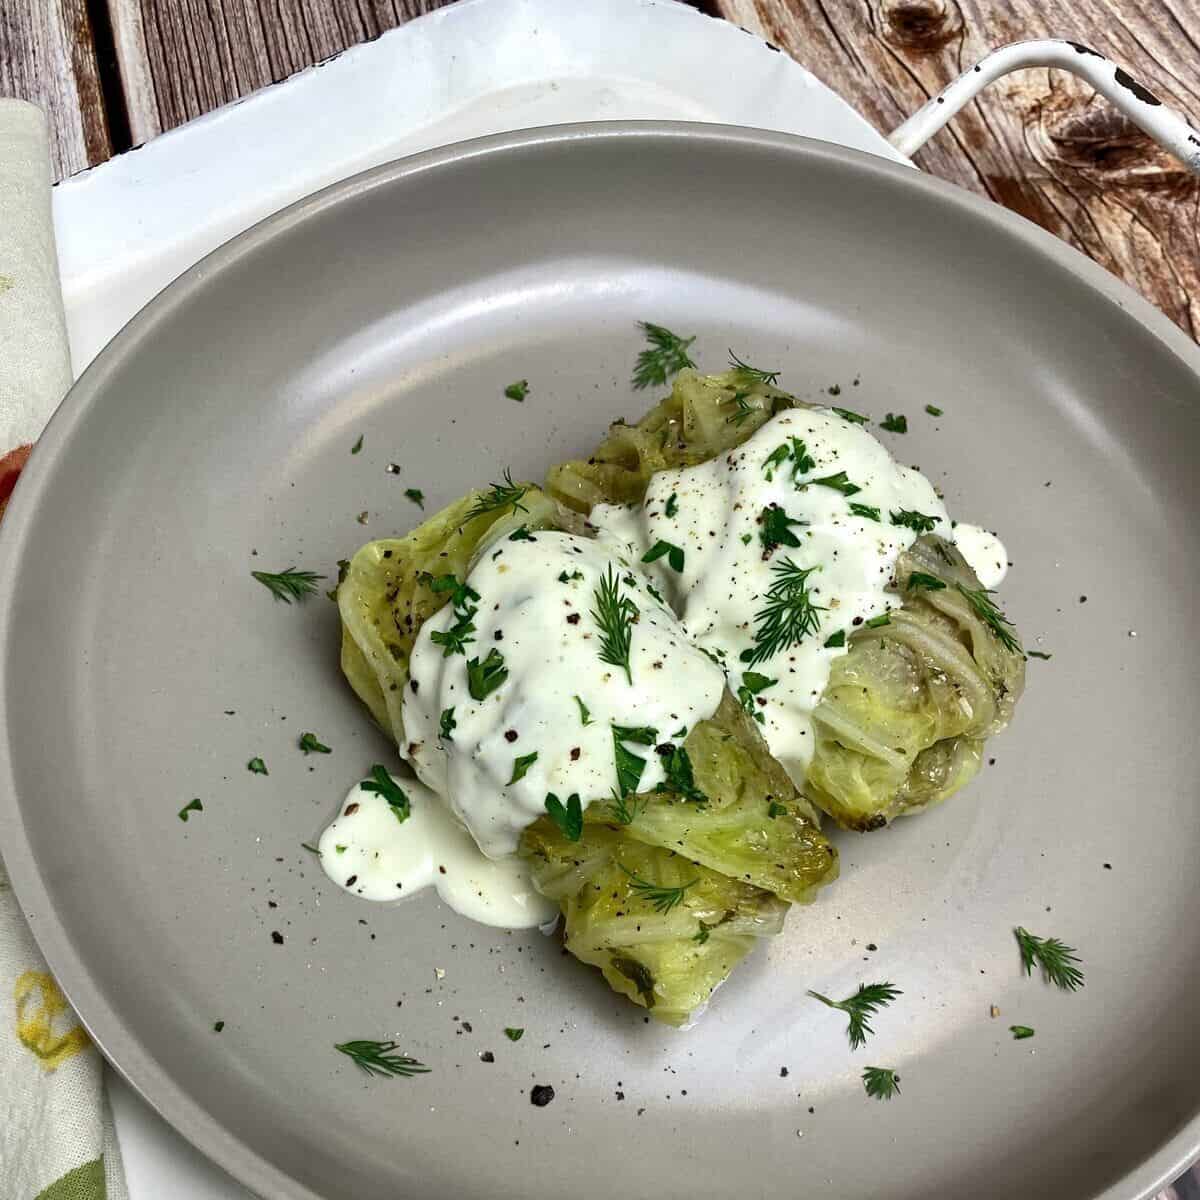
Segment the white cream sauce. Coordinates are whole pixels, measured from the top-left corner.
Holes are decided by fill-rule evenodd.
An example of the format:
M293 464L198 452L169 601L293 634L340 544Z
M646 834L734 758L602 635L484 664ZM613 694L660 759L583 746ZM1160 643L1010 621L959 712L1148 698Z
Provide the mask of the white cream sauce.
M351 894L367 900L388 901L410 897L433 885L446 905L463 916L484 924L512 929L545 925L556 917L558 908L534 890L526 865L515 857L491 860L482 854L469 833L457 822L438 797L418 781L405 777L394 777L410 800L409 816L402 822L383 796L355 785L317 844L323 869L332 881Z
M689 636L723 660L736 695L748 670L772 681L753 696L770 749L801 786L815 743L811 715L826 685L833 660L846 652L844 645L826 645L902 603L891 584L898 556L916 539L917 531L893 519L915 512L933 520L933 530L950 541L957 540L946 509L930 482L916 470L898 464L870 431L830 410L788 410L767 421L741 448L710 462L654 475L641 508L599 506L590 516L605 542L636 560L662 540L684 550L683 570L676 572L662 556L649 569L679 615ZM786 560L813 571L805 582L812 604L820 607L818 629L758 662L745 662L761 639L759 614ZM1000 543L967 533L963 550L972 566L1005 560ZM785 528L798 545L781 544L770 550L764 543L764 514L772 505L790 520Z
M975 525L960 522L952 529L952 539L985 588L996 589L1007 575L1008 567L1007 551L997 536L993 533Z
M515 852L522 831L545 812L548 793L565 803L576 793L582 805L609 799L618 788L612 726L654 728L658 744L680 742L695 725L715 713L726 685L723 670L688 640L676 616L648 590L648 578L622 554L593 540L561 532L537 532L525 540L502 539L482 552L466 580L476 594L473 638L465 653L447 654L431 635L449 630L458 619L450 603L423 624L414 646L402 712L408 745L402 749L422 780L447 801L487 856L498 857ZM601 659L603 633L595 615L597 590L606 575L618 581L619 595L637 608L630 641L629 670ZM480 700L470 694L470 661L482 663L493 650L502 655L506 678ZM638 790L650 789L666 776L654 746L628 745L644 762ZM443 714L450 710L453 726L443 736Z

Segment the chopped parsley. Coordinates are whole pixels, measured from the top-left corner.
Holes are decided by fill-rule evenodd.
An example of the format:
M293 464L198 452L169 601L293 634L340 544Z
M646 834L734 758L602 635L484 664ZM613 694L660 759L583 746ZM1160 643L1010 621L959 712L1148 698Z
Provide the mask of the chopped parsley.
M766 479L772 482L775 469L790 461L793 481L796 481L815 467L815 462L810 456L804 441L793 436L777 447L764 462L763 468Z
M363 437L361 434L352 447L351 454L355 455L359 454L363 446Z
M309 732L303 732L298 741L298 746L306 755L310 753L318 753L327 754L331 753L331 748L321 743L316 734Z
M482 661L475 657L468 661L468 689L471 697L477 701L482 701L505 682L508 676L508 671L504 664L503 657L494 647Z
M538 752L534 751L529 754L517 757L514 761L512 774L507 786L512 786L523 778L531 766L538 760Z
M702 804L707 803L708 796L695 785L693 768L689 755L684 747L669 743L664 747L659 747L658 751L666 778L654 788L657 793L671 793Z
M455 620L453 625L445 631L435 630L429 635L432 642L443 647L443 657L448 658L455 653L465 655L467 645L474 641L475 626L472 620L478 611L476 602L481 598L465 581L461 582L451 573L435 577L426 572L418 577L434 594L448 593Z
M515 1027L505 1027L504 1031L505 1035L510 1041L515 1042L519 1041L522 1037L525 1031L523 1027L519 1028Z
M455 707L451 706L443 710L440 715L439 727L439 737L443 739L452 740L453 732L457 725L455 714Z
M374 793L383 797L398 822L402 823L408 819L411 814L411 805L407 795L382 764L374 764L371 769L371 777L360 784L363 791Z
M840 648L845 646L846 642L846 634L844 629L836 632L829 637L823 644L824 648Z
M683 549L669 542L660 539L655 544L640 560L644 563L652 563L665 556L667 557L668 564L675 572L682 572L684 568L685 554Z
M545 800L546 811L567 841L576 842L581 839L583 827L583 816L579 794L573 793L569 796L565 806L554 793L548 793Z
M1012 1025L1009 1028L1014 1040L1024 1040L1035 1036L1035 1030L1029 1026L1021 1025Z
M779 505L772 503L763 509L759 519L760 527L759 537L763 547L765 556L769 557L780 545L796 548L801 544L797 536L791 531L791 526L804 526L809 523L799 518L792 518Z
M526 525L522 524L521 526L508 536L508 541L530 541L535 540L533 536Z
M664 507L664 513L667 518L673 518L677 515L678 509L677 498L677 494L673 492L667 501Z
M788 811L785 805L772 799L768 804L768 818L773 819L782 816L786 816Z
M582 571L576 570L569 574L564 569L557 578L560 583L567 583L576 580L583 579Z
M758 722L764 725L765 719L758 706L755 702L755 697L764 690L775 685L778 681L755 671L747 670L742 674L742 681L738 688L737 696L742 708Z
M177 813L180 820L186 823L189 819L190 813L203 811L203 804L199 798L194 798Z
M847 409L833 406L832 411L847 421L853 424L864 425L869 423L869 417Z
M858 493L863 489L849 481L844 469L834 474L809 481L815 485L827 487L838 491L848 497Z
M411 487L404 490L405 497L422 509L424 509L424 493L419 489Z
M850 502L849 507L852 514L863 518L872 520L877 522L881 521L880 508L854 502Z
M879 628L890 624L890 612L885 612L864 622L865 627L870 628Z
M906 416L902 414L895 414L888 412L884 420L878 423L885 431L904 434L908 432L907 420Z
M927 404L925 407L925 412L934 417L939 417L943 415L943 411L942 409L931 404Z
M900 509L902 510L889 512L891 525L910 528L916 533L921 534L932 532L935 525L941 521L940 517L924 514L918 511Z
M511 383L505 387L504 394L507 398L519 402L523 402L526 398L529 392L529 385L528 380L523 379L518 381Z
M260 774L265 776L269 774L267 767L264 761L261 757L253 757L247 764L247 768L251 773Z
M624 797L637 791L646 762L644 758L630 751L623 743L627 742L645 746L654 746L657 740L657 731L649 727L628 727L615 725L611 727L614 746L614 757L617 775L619 797Z

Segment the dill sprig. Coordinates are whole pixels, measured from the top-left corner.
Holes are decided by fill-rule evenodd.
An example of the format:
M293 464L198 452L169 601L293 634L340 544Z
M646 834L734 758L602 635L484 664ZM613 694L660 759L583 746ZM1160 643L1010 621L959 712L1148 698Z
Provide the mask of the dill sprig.
M988 588L968 589L960 583L955 583L956 588L966 599L978 617L987 624L1003 647L1010 652L1021 652L1021 645L1014 629L1008 621L1005 615L989 598L994 592Z
M608 807L615 821L622 826L631 825L648 802L648 797L640 797L620 794L614 789Z
M755 647L740 654L741 661L753 666L798 643L806 636L818 632L820 625L820 613L828 610L814 603L807 589L807 578L820 567L802 568L789 558L773 564L775 580L765 594L765 604L755 615Z
M591 615L601 633L601 647L599 655L601 661L624 669L628 683L632 683L630 661L632 627L639 615L639 611L632 599L620 592L622 582L610 563L605 575L594 590L594 605Z
M631 880L631 890L640 898L651 904L655 911L661 914L667 914L683 902L687 890L699 881L698 877L685 884L674 887L658 885L642 879L622 864L617 865Z
M1074 949L1066 945L1057 938L1041 938L1031 934L1024 927L1015 927L1014 932L1020 951L1023 969L1026 975L1030 975L1035 964L1041 968L1044 980L1064 990L1074 991L1085 985L1083 973L1076 965L1080 962Z
M326 577L310 571L298 571L292 566L285 570L277 573L258 571L251 571L252 577L266 587L276 599L289 604L294 600L301 601L317 590L316 583Z
M462 520L464 524L479 516L502 510L511 505L514 512L518 511L527 512L527 507L520 503L528 490L527 486L515 484L512 478L510 469L506 468L503 475L503 483L491 483L489 491L481 495Z
M650 346L638 354L632 379L633 388L640 390L653 385L665 384L668 378L685 368L696 366L686 351L696 339L696 335L684 339L662 326L648 322L638 322Z
M747 381L751 381L771 386L775 385L781 372L760 369L752 366L743 361L730 349L729 354L729 366Z
M735 406L735 411L726 418L726 423L738 425L757 412L764 411L749 402L750 393L745 391L735 391L729 402Z
M863 1072L862 1078L867 1095L878 1100L889 1100L895 1095L900 1094L900 1077L893 1069L877 1067L866 1067Z
M911 572L905 585L905 589L909 591L926 590L932 591L943 590L947 587L945 582L937 577L927 573L918 571Z
M334 1048L351 1058L356 1064L370 1075L388 1077L406 1077L429 1072L429 1068L415 1059L395 1052L399 1045L394 1041L356 1040L340 1044L335 1044Z
M903 993L888 982L861 985L855 994L842 1001L834 1001L816 991L808 990L807 995L830 1007L845 1012L849 1018L847 1032L851 1049L855 1050L865 1045L867 1036L874 1033L868 1019Z

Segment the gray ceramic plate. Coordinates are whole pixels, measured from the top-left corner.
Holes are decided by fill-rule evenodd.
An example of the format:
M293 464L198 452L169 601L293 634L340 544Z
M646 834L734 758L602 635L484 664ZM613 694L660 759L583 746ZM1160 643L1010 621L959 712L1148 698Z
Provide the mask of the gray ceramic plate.
M482 141L380 168L296 205L207 258L133 320L73 390L38 447L3 526L0 601L3 690L0 836L16 886L53 968L102 1048L169 1120L245 1182L271 1197L655 1197L835 1195L843 1198L1145 1196L1196 1149L1200 1051L1192 1012L1200 973L1196 712L1200 702L1200 647L1194 635L1200 356L1188 340L1100 269L1025 222L916 172L822 144L714 127L629 125L532 132ZM892 444L944 487L953 512L1002 530L1014 561L1004 601L1029 642L1054 656L1031 664L1028 694L979 782L944 808L865 837L840 837L844 878L739 971L691 1032L653 1026L543 936L473 927L429 899L385 909L334 891L304 849L351 782L389 750L338 677L336 609L321 596L294 608L275 603L248 573L295 564L326 571L368 537L408 530L421 516L402 491L419 486L431 510L508 467L524 478L592 445L613 416L638 414L649 400L628 388L640 318L696 333L699 362L718 369L730 346L808 397L835 383L852 408L907 413L911 433ZM1080 948L1088 986L1071 996L1021 976L1011 928L1020 923ZM840 1016L803 997L806 986L837 995L877 978L904 989L864 1052L849 1053ZM422 1078L372 1081L332 1049L334 1041L389 1035L434 1068ZM858 1077L866 1064L898 1067L904 1093L887 1104L867 1099ZM306 760L295 747L301 731L316 730L335 752ZM532 386L524 405L503 398L502 386L524 376ZM532 1083L557 1089L549 1108L530 1106ZM205 807L185 825L175 814L193 796ZM1033 1041L1013 1042L1010 1023L1035 1026ZM246 772L252 755L267 759L269 778Z

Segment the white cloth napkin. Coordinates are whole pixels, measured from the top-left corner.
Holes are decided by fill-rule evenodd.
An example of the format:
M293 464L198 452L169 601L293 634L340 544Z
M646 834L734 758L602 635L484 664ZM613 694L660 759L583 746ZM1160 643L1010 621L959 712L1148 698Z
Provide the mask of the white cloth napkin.
M6 1200L125 1200L127 1195L118 1150L102 1086L102 1060L51 976L33 939L0 860L0 1088L0 1192ZM51 217L51 179L46 124L40 109L20 101L0 100L0 513L29 450L72 381Z

